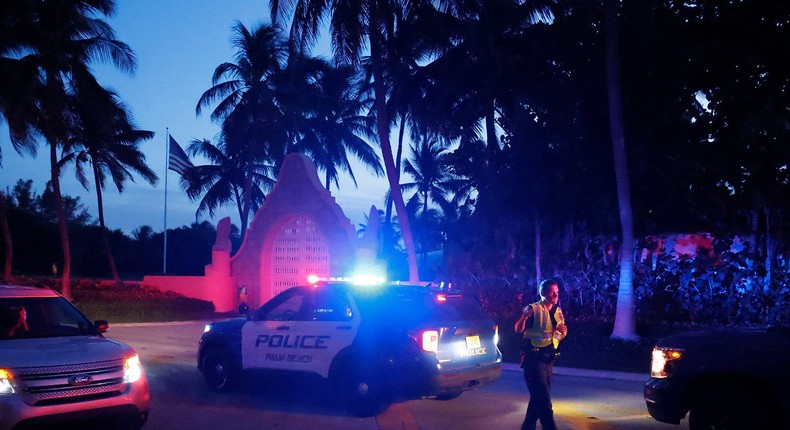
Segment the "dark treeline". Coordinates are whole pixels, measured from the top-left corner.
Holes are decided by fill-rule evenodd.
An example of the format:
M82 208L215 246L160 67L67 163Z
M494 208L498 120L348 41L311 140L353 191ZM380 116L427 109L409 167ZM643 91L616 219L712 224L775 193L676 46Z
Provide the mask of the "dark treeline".
M58 241L56 216L52 207L52 196L49 187L40 195L36 195L32 188L33 182L20 180L12 190L0 193L4 203L13 243L13 273L19 275L47 277L60 274L62 262ZM161 274L163 269L163 233L154 231L150 226L141 226L133 231L131 237L118 230L109 231L109 239L121 276L127 280L140 280L144 275ZM79 277L110 279L110 270L106 259L100 251L103 247L101 229L89 215L79 199L64 195L70 231L74 234L71 240L74 274ZM167 270L168 274L191 275L203 275L205 265L210 263L211 250L216 234L215 227L210 222L203 222L168 230L168 253ZM6 249L0 249L0 261L6 261ZM238 242L235 233L232 239Z

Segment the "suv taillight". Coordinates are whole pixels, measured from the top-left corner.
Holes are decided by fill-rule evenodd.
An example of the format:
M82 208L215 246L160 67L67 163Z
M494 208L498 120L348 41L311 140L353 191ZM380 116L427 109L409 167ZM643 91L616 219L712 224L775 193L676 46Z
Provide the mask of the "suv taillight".
M421 348L425 351L434 353L438 352L439 334L438 330L425 330L417 334L416 338Z

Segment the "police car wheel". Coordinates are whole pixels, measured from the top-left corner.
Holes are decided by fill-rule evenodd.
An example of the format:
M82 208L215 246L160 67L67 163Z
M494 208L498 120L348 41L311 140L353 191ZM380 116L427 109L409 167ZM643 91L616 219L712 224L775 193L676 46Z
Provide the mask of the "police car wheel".
M219 348L211 348L205 353L202 371L204 378L212 389L216 391L225 391L232 388L235 382L235 370L232 358L228 352Z
M389 394L383 377L373 367L364 365L358 366L351 365L342 374L340 384L347 402L349 412L356 416L363 417L373 416L387 409L390 403Z

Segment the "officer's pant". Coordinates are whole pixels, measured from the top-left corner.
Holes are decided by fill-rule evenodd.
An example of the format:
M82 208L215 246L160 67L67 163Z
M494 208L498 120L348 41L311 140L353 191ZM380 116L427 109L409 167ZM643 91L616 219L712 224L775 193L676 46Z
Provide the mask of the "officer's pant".
M541 358L541 354L527 353L523 364L525 380L530 394L530 398L526 413L526 416L521 428L523 430L535 430L537 421L540 419L542 430L556 430L550 394L551 383L553 368L553 360L547 361Z

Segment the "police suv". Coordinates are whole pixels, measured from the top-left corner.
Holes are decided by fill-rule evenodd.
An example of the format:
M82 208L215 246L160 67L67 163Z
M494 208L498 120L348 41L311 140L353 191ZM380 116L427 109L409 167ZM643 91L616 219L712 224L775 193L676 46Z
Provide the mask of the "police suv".
M277 295L248 317L212 323L208 325L199 343L197 365L209 385L215 390L222 391L234 386L245 372L257 369L312 373L329 380L355 415L368 416L384 410L394 399L430 397L446 400L459 396L462 392L492 384L500 378L502 356L498 348L498 328L475 299L450 290L414 285L359 283L344 280L332 282L322 281L310 285L291 288Z
M91 322L67 300L50 289L25 286L0 285L0 430L37 428L57 422L63 428L83 428L87 425L129 429L140 429L148 417L150 398L148 382L138 357L131 347L101 335L109 329L106 321Z

